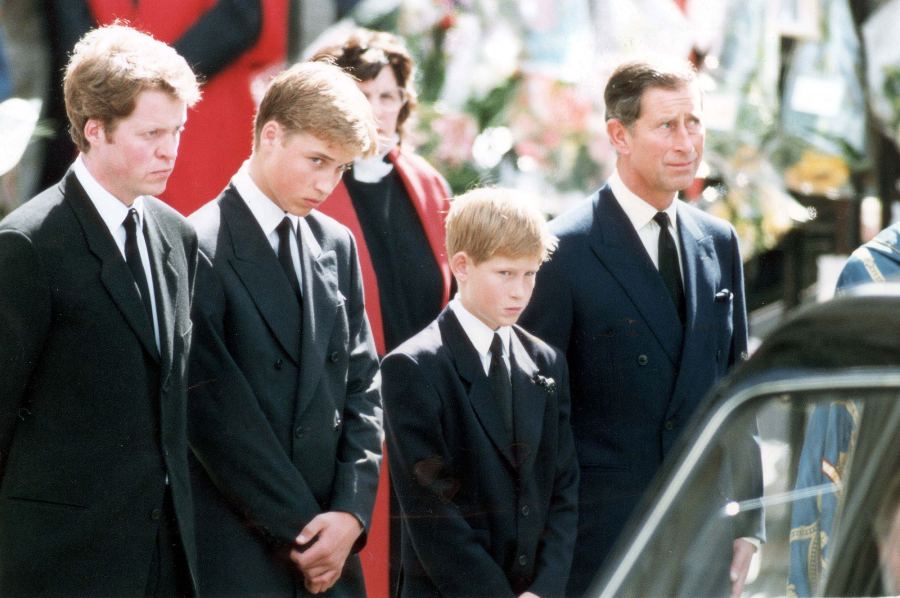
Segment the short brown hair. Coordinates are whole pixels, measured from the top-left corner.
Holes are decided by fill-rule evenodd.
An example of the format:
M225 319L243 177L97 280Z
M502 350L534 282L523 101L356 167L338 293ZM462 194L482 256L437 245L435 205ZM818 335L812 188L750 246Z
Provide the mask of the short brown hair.
M377 131L371 106L350 76L336 66L319 62L306 62L296 64L276 76L269 85L257 111L255 119L254 148L259 142L262 130L266 122L275 121L290 133L307 133L326 142L359 154L369 155L377 149Z
M452 256L459 252L465 252L477 265L496 256L513 258L537 256L542 262L547 260L557 244L557 239L548 231L544 216L526 200L522 197L522 193L511 189L486 187L472 190L452 200L445 226L447 255Z
M66 69L63 85L66 110L70 123L70 136L80 151L87 152L91 148L84 135L84 128L88 120L95 119L102 122L106 136L114 131L118 120L128 117L134 111L138 95L145 90L160 90L192 106L200 99L200 90L197 78L185 60L171 47L147 34L117 22L113 24L94 29L85 34L76 44Z
M616 119L629 128L640 116L641 100L645 91L650 88L661 88L671 90L692 85L696 80L696 70L688 61L658 56L626 62L616 68L607 83L604 93L606 112L606 120Z
M415 68L412 57L401 38L387 32L357 28L340 44L323 48L314 55L313 60L332 62L360 81L368 81L376 78L384 67L390 66L399 86L405 92L406 102L399 112L397 124L399 133L402 137L404 124L417 106L417 94L414 86Z

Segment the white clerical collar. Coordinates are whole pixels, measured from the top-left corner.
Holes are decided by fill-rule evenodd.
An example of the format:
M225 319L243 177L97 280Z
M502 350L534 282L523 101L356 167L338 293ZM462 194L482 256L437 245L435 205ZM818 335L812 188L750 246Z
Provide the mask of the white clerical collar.
M379 144L379 151L374 155L367 158L359 157L354 160L353 166L351 174L356 181L367 183L375 183L381 180L395 168L391 162L385 160L386 155L398 145L400 136L395 133L384 145Z
M509 347L511 331L511 326L501 326L497 330L493 330L463 306L458 294L450 301L449 306L455 314L463 329L478 353L483 358L489 356L491 343L495 332L500 335L505 355L509 355Z
M630 190L621 179L616 169L609 178L608 183L615 197L636 231L641 229L653 220L654 216L659 210ZM676 200L673 200L669 206L664 211L668 216L672 227L677 231Z
M127 206L103 187L90 172L84 162L83 155L79 154L72 165L72 169L76 177L97 210L101 218L114 237L118 228L122 226L130 208L134 208L138 215L138 226L143 228L144 210L143 196L136 197L131 206Z
M237 172L233 176L231 181L261 227L267 237L273 233L286 215L290 220L296 235L298 229L299 216L285 212L266 195L259 188L253 180L249 172L249 160L244 162Z

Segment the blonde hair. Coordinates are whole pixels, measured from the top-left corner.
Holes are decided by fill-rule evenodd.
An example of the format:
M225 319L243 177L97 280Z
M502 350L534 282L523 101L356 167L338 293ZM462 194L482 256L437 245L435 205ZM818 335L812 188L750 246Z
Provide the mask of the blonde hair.
M66 110L70 123L70 137L81 152L89 152L90 146L84 135L84 128L88 120L95 119L102 122L107 137L114 131L118 120L128 117L134 111L138 95L145 90L160 90L192 106L200 99L200 90L197 78L185 60L171 47L149 35L118 22L94 29L85 34L76 44L66 69L63 85Z
M545 219L541 213L522 197L522 192L504 188L478 188L453 199L446 221L446 247L448 257L464 251L477 265L496 256L512 258L527 257L536 257L542 262L547 260L556 247L557 239L548 231Z
M290 133L306 133L326 142L361 155L371 155L377 150L377 130L371 106L352 78L337 66L320 62L297 63L278 75L271 81L257 111L255 119L254 148L259 143L262 130L266 123L275 121Z

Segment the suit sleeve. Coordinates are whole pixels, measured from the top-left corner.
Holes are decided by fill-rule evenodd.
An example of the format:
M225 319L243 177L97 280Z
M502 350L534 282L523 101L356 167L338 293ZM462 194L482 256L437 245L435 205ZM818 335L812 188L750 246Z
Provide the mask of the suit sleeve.
M270 542L277 546L290 546L301 529L321 511L308 485L282 448L245 377L231 356L224 341L225 296L217 275L205 256L201 252L192 309L193 329L190 369L189 424L191 448L215 485Z
M564 358L559 357L561 373L558 379L557 463L554 490L538 556L535 578L529 590L540 597L564 595L572 561L577 531L578 509L578 490L579 472L570 420L571 408L569 392L568 370Z
M573 319L573 303L570 286L565 276L565 265L557 253L538 272L535 288L530 301L519 322L521 326L547 343L557 348L565 355L568 349Z
M382 369L388 448L391 477L403 514L403 526L408 533L414 550L427 575L438 587L442 595L456 596L477 595L502 597L514 595L504 572L477 540L475 533L454 501L456 479L449 470L450 452L443 440L441 417L442 403L440 397L427 380L420 365L407 355L395 353L384 359Z
M1 469L14 431L30 377L40 355L51 321L51 299L49 286L30 239L18 231L4 230L0 232L0 465Z
M353 550L360 550L365 544L378 484L383 442L383 419L381 401L381 377L372 333L365 311L361 272L355 242L348 232L350 250L349 259L349 290L346 299L346 309L349 326L349 360L342 429L336 457L336 473L329 510L353 513L363 523L364 531Z
M234 62L241 54L254 45L259 38L262 29L263 9L261 0L220 0L207 11L173 44L178 53L184 57L194 70L209 79Z

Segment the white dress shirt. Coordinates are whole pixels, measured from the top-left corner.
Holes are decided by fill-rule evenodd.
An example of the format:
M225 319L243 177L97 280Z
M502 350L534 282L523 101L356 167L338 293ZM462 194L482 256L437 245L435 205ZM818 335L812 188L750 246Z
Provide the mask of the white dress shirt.
M503 326L493 330L465 308L457 295L448 305L456 316L467 336L479 355L485 374L489 375L491 356L490 348L495 331L500 336L504 360L508 372L511 372L509 354L511 326Z
M114 196L101 185L88 170L81 154L74 161L72 168L74 173L111 234L124 260L125 258L125 246L127 234L124 223L131 207L136 210L138 218L138 229L142 233L137 235L137 243L141 261L149 289L153 318L153 327L157 349L161 348L160 343L158 316L155 293L155 283L152 275L148 249L143 232L144 220L144 203L142 195L135 198L131 206L127 206Z
M654 266L659 268L658 247L660 228L653 218L658 211L655 207L642 199L630 190L621 179L616 170L610 177L608 183L616 199L637 233ZM678 263L681 264L681 245L677 229L677 197L664 212L669 216L669 230L675 243L678 254ZM682 281L684 275L681 271Z
M297 237L300 217L296 215L285 212L260 190L249 174L249 163L245 161L238 171L234 174L231 181L250 210L264 233L277 256L279 248L279 239L277 228L286 215L291 221L291 236L295 242L291 244L290 251L294 268L303 293L302 267L298 250Z

